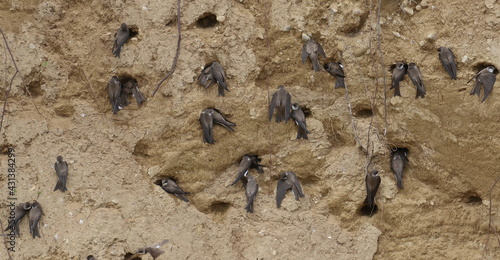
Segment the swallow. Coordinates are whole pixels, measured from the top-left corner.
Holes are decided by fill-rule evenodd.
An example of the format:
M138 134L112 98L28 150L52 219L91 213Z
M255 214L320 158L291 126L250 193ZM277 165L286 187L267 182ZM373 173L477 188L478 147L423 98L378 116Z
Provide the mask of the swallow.
M246 173L247 175L250 168L255 168L259 173L263 173L263 169L261 167L266 165L261 165L260 163L261 159L256 155L250 155L246 154L242 157L238 170L237 177L233 183L230 185L232 186L236 184Z
M245 187L247 200L247 204L245 208L248 214L249 213L253 213L253 203L258 192L259 187L253 176L248 173L248 170L243 177L246 177Z
M365 178L367 194L366 198L364 203L368 205L372 212L376 210L375 197L381 181L381 179L379 175L377 170L372 170L372 171L366 174L366 178Z
M413 83L416 87L416 98L421 97L421 98L425 98L426 93L422 78L422 75L419 69L415 63L409 63L407 73Z
M439 58L443 66L452 79L456 80L457 78L457 66L455 60L454 54L453 53L449 48L443 47L439 47L438 50L439 54Z
M221 96L225 96L225 94L224 90L228 91L229 92L226 82L226 76L224 70L219 62L215 61L205 67L198 78L199 82L199 84L205 87L206 88L210 86L211 84L216 83L218 84L218 95Z
M139 248L136 252L136 254L145 254L149 253L152 257L154 259L155 259L162 254L166 252L162 250L159 248L170 240L163 240L162 242L146 247L143 248Z
M392 83L390 89L395 89L394 92L394 96L401 96L399 83L404 77L407 73L407 64L402 62L397 62L393 70L393 73L391 79L392 79Z
M162 179L161 184L162 182L162 189L166 191L166 192L174 195L179 198L185 202L189 202L189 201L185 195L189 194L189 192L186 192L181 189L173 180L169 179Z
M331 75L336 77L335 89L340 88L345 88L345 76L342 63L331 62L324 65L324 69Z
M36 201L35 201L31 204L31 208L29 212L29 220L30 234L31 232L33 238L37 237L41 238L39 231L39 222L41 217L43 213L41 205Z
M214 123L220 125L224 127L231 132L235 130L231 128L237 125L233 123L224 118L222 114L216 109L211 108L207 108L200 114L200 118L199 120L203 130L203 142L206 143L213 144L216 142L213 138L213 127Z
M280 122L284 120L285 124L290 118L291 102L291 95L286 91L284 86L282 84L274 94L273 94L271 102L269 106L269 122L270 120L271 122L275 107L277 107L276 122Z
M292 189L292 191L297 201L299 200L299 197L304 197L299 180L294 172L284 172L280 174L280 179L277 184L277 188L276 197L277 207L280 208L283 199L287 190Z
M145 100L145 99L139 90L137 82L135 79L130 79L126 82L125 83L123 88L122 89L122 93L124 88L125 90L126 88L127 94L132 94L136 101L138 105L141 105Z
M310 134L311 133L307 130L305 116L303 111L298 103L294 103L293 105L292 103L292 109L291 116L292 118L295 122L298 127L298 130L296 139L301 139L299 138L308 139L308 134Z
M15 215L14 216L14 220L12 220L4 231L14 228L15 235L19 237L20 236L19 227L19 223L27 212L29 211L31 207L31 203L29 202L25 202L27 203L21 203L15 207L14 211Z
M113 76L110 80L108 84L108 94L113 111L114 115L115 114L120 110L119 105L121 98L120 99L121 93L121 88L122 90L121 84L118 78L119 77Z
M407 153L408 150L405 148L397 148L396 150L391 153L391 167L395 175L397 181L397 185L399 189L402 189L403 187L402 183L403 171L406 164L408 162Z
M307 43L303 45L302 52L302 63L304 64L308 56L312 62L314 71L320 71L321 67L318 59L318 55L323 56L321 57L326 58L326 55L321 45L313 40L312 39L307 42Z
M116 57L120 57L120 52L124 43L128 40L130 33L129 27L124 23L122 23L120 27L115 36L115 40L113 45L112 52Z
M469 94L472 95L476 94L479 98L481 90L481 85L483 86L484 92L484 96L481 102L481 103L484 102L491 92L495 83L496 79L496 74L494 73L496 68L493 66L488 66L476 74L475 78L476 80L474 86Z
M66 184L67 179L68 175L68 167L67 162L63 160L62 156L57 156L57 161L54 165L55 170L58 177L58 180L56 185L54 189L54 191L59 190L63 192L67 191Z

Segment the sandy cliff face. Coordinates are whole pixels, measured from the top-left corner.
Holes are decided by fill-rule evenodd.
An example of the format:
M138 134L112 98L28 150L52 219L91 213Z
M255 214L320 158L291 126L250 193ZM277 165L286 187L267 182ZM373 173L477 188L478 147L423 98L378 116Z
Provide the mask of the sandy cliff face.
M482 64L500 65L500 4L496 1L417 1L413 3L383 0L378 11L378 1L218 1L212 0L182 1L182 38L180 56L175 73L153 98L151 93L170 67L176 47L175 1L19 1L0 1L0 23L20 71L12 87L1 133L1 173L7 173L7 147L15 147L18 202L37 199L44 208L40 239L32 240L24 219L12 259L85 259L91 253L99 259L119 259L140 247L169 239L163 259L498 259L500 245L489 228L490 188L498 176L500 96L497 83L492 94L484 103L469 93L473 83L466 84ZM310 140L296 140L296 125L268 122L268 101L279 85L285 85L293 100L309 110L307 120ZM329 59L342 59L350 98L346 99L344 89L333 89L334 78L325 72L313 72L311 63L301 64L300 56L305 35L321 43ZM253 215L245 212L246 199L241 185L229 186L236 176L239 161L245 153L259 154L267 167L264 174L251 171L260 186ZM113 116L105 88L112 75L135 78L147 100L141 107L133 103ZM407 76L401 83L402 97L391 97L389 66L398 61L416 62L422 72L427 92L425 99L415 99L415 88ZM217 126L214 145L204 144L198 118L203 109L215 106L237 125L234 133ZM225 69L230 93L218 98L216 85L204 90L196 81L203 65L217 59ZM365 194L364 167L380 171L382 181L377 197L379 212L370 218L359 213ZM279 172L296 171L306 196L297 201L288 193L280 210L275 207L275 190ZM398 190L389 163L390 148L403 147L410 149L403 190ZM110 54L115 32L123 21L130 25L137 34L124 45L120 60ZM458 79L452 82L438 60L438 46L451 47L458 62ZM60 154L69 164L68 193L52 192L57 179L52 165ZM188 204L164 192L155 182L165 177L173 177L190 195ZM491 192L491 226L499 229L500 186ZM14 70L8 54L2 51L2 87L7 86ZM3 205L1 218L5 228L9 209ZM2 174L2 194L7 194L6 174ZM377 13L380 12L380 35L377 26Z

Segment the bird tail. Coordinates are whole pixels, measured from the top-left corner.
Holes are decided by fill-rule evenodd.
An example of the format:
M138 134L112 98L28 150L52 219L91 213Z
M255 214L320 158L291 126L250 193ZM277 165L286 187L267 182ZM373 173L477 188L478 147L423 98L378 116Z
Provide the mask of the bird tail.
M417 86L416 98L422 97L420 98L425 98L426 93L424 87L422 86Z
M253 200L249 200L246 207L245 208L248 214L249 213L253 213Z
M345 88L345 79L342 77L338 77L336 78L335 89L340 88Z
M394 96L401 96L399 83L398 85L394 87Z
M63 192L67 191L66 184L66 178L63 176L59 178L54 189L54 191L59 190L62 192Z

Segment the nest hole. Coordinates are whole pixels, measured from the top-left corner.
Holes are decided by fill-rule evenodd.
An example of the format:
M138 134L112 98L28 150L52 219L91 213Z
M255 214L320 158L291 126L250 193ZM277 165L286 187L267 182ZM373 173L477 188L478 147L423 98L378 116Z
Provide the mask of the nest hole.
M217 202L213 202L209 207L210 211L217 213L224 214L230 207L231 206L230 203L219 201L215 201Z
M368 118L373 116L373 111L371 109L367 108L363 108L354 112L355 117L364 118Z
M137 25L129 25L129 39L135 37L137 37L139 34L139 29Z
M138 256L135 255L138 255L130 252L129 252L125 254L124 259L125 260L142 260L142 258Z
M499 71L496 65L491 63L485 62L480 62L473 66L474 70L477 70L475 71L479 72L485 68L489 66L494 66L495 68L494 72L492 73L497 74L499 73Z
M463 202L468 203L466 204L477 205L481 205L482 203L482 199L480 195L475 192L470 191L466 193L465 194L463 198Z
M378 212L378 206L376 205L375 204L373 208L371 208L367 205L365 204L359 208L357 212L359 216L367 216L371 217L372 216Z
M196 23L198 27L205 28L210 28L215 26L218 24L217 17L215 14L211 13L204 13L201 17L197 19Z

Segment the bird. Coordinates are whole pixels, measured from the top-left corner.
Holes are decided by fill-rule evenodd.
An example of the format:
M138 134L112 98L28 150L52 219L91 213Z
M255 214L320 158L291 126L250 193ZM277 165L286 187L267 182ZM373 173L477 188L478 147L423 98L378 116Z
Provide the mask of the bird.
M216 83L218 84L218 96L225 96L224 90L229 91L226 82L226 76L223 68L219 62L215 61L208 64L202 71L198 78L200 84L206 88L210 86L211 84Z
M280 208L283 199L287 190L292 189L292 191L297 201L299 200L299 197L304 197L300 183L295 173L290 171L286 172L284 172L280 174L280 179L277 184L277 188L276 197L277 207Z
M443 47L439 47L438 50L439 54L439 58L443 66L452 79L456 80L457 78L457 66L455 60L454 54L453 53L449 48Z
M397 185L399 189L403 188L402 182L403 172L405 166L408 161L407 154L408 149L404 148L398 148L394 151L392 151L391 156L391 168L394 172L397 181Z
M8 222L10 223L4 231L14 228L15 235L19 237L20 235L19 227L19 223L27 212L29 212L29 211L31 207L31 203L29 202L25 202L27 203L21 203L15 207L14 212L14 219Z
M68 174L68 167L67 162L63 160L62 156L58 156L57 159L56 163L54 165L55 170L58 177L58 180L56 185L54 189L54 191L59 190L63 192L67 191L66 185Z
M128 94L132 94L136 101L138 105L141 105L145 100L145 99L142 94L139 90L137 82L135 79L129 78L123 85L122 90L122 94L125 93L128 95Z
M113 45L112 52L116 57L120 57L120 52L124 44L128 39L130 35L130 31L128 26L126 23L122 23L120 27L115 36L115 40Z
M324 65L324 69L331 75L336 77L335 89L340 88L345 88L345 76L342 63L341 62L335 63L337 62L331 62Z
M248 214L249 213L253 213L253 203L258 192L259 188L258 184L252 175L248 173L248 170L243 177L246 177L245 188L246 192L247 204L245 208Z
M494 66L488 66L477 73L475 77L475 83L470 93L470 95L474 95L475 93L479 98L481 90L481 84L484 90L484 95L482 100L481 103L484 102L491 92L495 83L496 79L496 74L494 73L496 69ZM472 79L468 81L469 83Z
M393 69L393 73L391 79L392 79L392 83L390 89L395 89L394 92L394 96L401 96L399 83L404 77L407 73L407 64L402 62L397 62L399 63L396 63Z
M203 130L203 142L206 143L213 144L216 142L213 138L213 127L214 123L220 125L224 127L231 132L235 131L232 127L237 125L233 123L224 118L224 116L217 109L211 108L206 108L200 115L199 120Z
M364 203L367 204L371 211L370 215L370 217L372 213L376 211L377 207L375 203L375 197L380 184L381 180L380 176L378 174L378 170L371 170L373 171L367 173L365 178L367 195L365 200Z
M29 220L30 234L31 232L33 238L37 237L41 238L39 231L39 222L41 217L43 213L41 205L36 201L31 202L31 208L29 212Z
M280 122L284 120L286 124L290 117L291 103L291 95L286 91L284 86L282 85L280 86L279 86L277 91L272 95L272 99L269 106L269 122L270 120L271 122L275 107L277 110L276 117L276 122Z
M308 139L308 134L310 134L310 133L307 128L305 116L303 111L298 103L294 103L293 105L292 103L292 109L291 116L292 118L295 122L298 127L298 130L296 139Z
M425 98L426 93L424 85L422 78L422 75L419 69L415 63L409 63L407 73L413 83L416 87L416 98Z
M124 258L126 260L137 260L142 258L139 256L149 253L153 259L155 259L166 251L161 250L160 247L170 241L168 240L164 240L161 242L147 247L139 248L134 254L130 253L127 253Z
M256 169L259 173L263 173L263 169L261 167L266 165L261 165L260 163L261 159L256 155L253 155L245 154L242 158L240 162L237 174L237 178L235 180L231 185L232 186L236 184L244 175L248 173L249 169L252 168Z
M113 76L110 80L108 84L108 94L113 111L114 115L115 114L120 110L119 105L121 98L120 99L121 93L121 88L122 90L121 84L117 76Z
M304 64L308 56L312 62L314 71L320 71L321 67L318 59L318 55L323 56L321 57L326 58L326 55L321 45L313 40L311 38L307 43L303 45L302 52L302 63Z
M168 193L172 194L179 198L185 202L189 202L189 201L185 195L189 194L189 192L186 192L181 189L172 179L166 178L168 179L162 179L161 182L163 191L164 190Z

